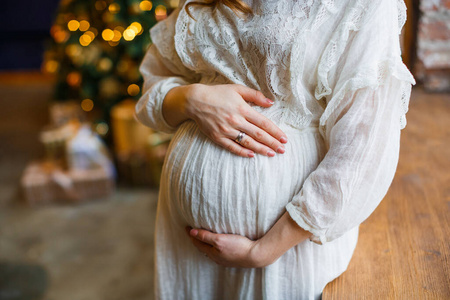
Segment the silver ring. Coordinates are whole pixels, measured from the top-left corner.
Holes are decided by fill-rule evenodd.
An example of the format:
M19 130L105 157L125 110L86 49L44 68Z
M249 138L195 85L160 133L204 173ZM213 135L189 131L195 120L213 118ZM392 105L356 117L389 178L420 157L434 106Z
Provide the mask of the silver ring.
M239 145L240 143L246 134L244 132L240 131L238 135L235 139L235 143L236 141Z

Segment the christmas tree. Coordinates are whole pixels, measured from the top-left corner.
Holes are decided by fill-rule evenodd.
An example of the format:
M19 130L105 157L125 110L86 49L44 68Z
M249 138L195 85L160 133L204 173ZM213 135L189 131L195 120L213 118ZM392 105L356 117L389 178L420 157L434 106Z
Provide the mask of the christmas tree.
M169 1L157 0L151 1L129 0L62 0L58 9L54 24L51 28L51 39L45 53L42 68L44 72L56 75L56 83L54 97L54 101L62 101L73 100L78 101L83 110L92 114L96 113L95 121L102 126L96 127L99 134L106 135L109 130L109 118L111 108L117 103L125 99L137 99L141 96L140 88L142 84L142 80L139 70L139 65L151 41L148 31L156 22L167 17L169 9L178 5L178 1Z

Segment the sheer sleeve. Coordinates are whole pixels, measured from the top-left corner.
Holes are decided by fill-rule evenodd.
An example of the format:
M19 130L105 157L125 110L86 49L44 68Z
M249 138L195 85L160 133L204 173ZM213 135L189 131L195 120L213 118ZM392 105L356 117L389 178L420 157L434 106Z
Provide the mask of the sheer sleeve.
M341 236L364 221L375 209L384 197L393 179L398 161L400 137L400 130L405 126L405 118L411 86L415 82L410 73L401 61L398 30L402 25L403 2L396 3L390 0L379 1L356 1L330 41L318 67L318 83L316 91L317 99L325 97L327 105L320 121L320 129L328 150L318 167L306 180L301 191L286 207L289 214L302 228L312 233L311 240L319 244L331 241Z
M165 121L162 114L162 107L163 101L168 91L177 86L190 84L198 81L198 75L194 72L184 66L175 49L174 39L175 29L175 25L180 8L178 8L165 20L160 22L152 28L150 32L152 43L143 60L140 67L140 71L144 80L142 91L142 96L137 103L136 108L136 118L143 124L156 130L170 133L177 130Z

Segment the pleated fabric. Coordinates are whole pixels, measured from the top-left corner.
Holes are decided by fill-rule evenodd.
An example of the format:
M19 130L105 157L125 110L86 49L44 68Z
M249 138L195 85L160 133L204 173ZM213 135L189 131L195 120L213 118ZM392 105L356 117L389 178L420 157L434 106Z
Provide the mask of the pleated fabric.
M157 299L318 299L324 286L345 270L352 255L357 239L357 227L340 238L324 245L318 245L308 240L291 249L272 265L260 269L228 268L217 265L198 251L185 233L184 227L203 228L214 232L238 234L254 239L262 237L275 223L285 211L285 207L302 188L303 183L310 173L316 169L326 152L324 144L317 127L297 129L284 124L278 124L290 141L286 146L286 153L272 158L258 155L253 159L239 157L216 145L202 133L194 122L186 122L178 130L171 143L163 171L157 215L156 238Z

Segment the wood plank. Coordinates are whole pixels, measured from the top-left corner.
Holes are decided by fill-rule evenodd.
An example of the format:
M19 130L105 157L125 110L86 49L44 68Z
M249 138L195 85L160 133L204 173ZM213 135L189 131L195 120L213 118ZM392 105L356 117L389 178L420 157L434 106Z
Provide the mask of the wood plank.
M446 94L429 95L420 90L414 90L408 115L408 125L402 132L400 159L395 179L386 197L368 220L361 225L359 242L353 258L348 269L342 276L331 283L324 289L323 300L334 299L450 299L450 188L450 95Z

